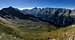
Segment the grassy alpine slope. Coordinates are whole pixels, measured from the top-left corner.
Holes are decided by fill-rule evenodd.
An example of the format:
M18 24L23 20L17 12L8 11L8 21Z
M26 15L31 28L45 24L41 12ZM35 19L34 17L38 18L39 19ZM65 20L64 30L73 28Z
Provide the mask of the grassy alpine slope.
M13 24L14 24L7 21L4 21L4 20L0 20L0 40L49 40L50 39L50 40L56 39L56 40L69 40L69 39L74 39L75 31L74 30L75 30L75 26L74 25L71 25L71 26L65 28L55 29L51 31L49 29L51 28L48 29L49 26L47 24L45 25L45 24L41 24L40 26L42 26L38 28L33 27L31 28L29 27L27 28L27 26L31 26L32 25L32 23L29 24L29 25L25 25L24 27L23 26L18 27L18 26ZM33 24L38 26L39 25L37 22L36 24ZM42 27L43 29L40 28ZM30 28L29 30L28 28ZM40 29L39 31L38 29ZM41 31L41 30L43 30ZM26 24L26 23L25 23ZM31 25L30 24L31 24ZM47 27L48 26L48 27ZM22 28L23 27L23 28ZM37 31L37 32L36 32Z

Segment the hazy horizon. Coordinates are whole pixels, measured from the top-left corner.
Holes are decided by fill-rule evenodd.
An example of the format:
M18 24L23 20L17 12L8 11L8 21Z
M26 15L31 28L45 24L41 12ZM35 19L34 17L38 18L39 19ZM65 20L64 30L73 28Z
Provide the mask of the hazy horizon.
M71 8L59 7L37 7L38 8L61 8L68 9L75 10L75 8ZM31 9L36 8L34 7L27 8L27 7L20 8L12 6L10 7L21 9L19 10L27 9ZM11 6L6 6L8 7L4 7L0 8L0 10L4 8L7 8Z

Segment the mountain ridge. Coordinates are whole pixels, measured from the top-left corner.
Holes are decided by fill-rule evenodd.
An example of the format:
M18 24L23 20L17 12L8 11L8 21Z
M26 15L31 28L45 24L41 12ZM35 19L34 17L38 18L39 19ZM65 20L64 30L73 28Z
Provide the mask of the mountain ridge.
M13 20L17 18L19 19L23 19L26 20L24 19L35 20L36 22L36 19L44 22L47 22L54 25L59 27L60 26L66 27L65 26L73 24L75 22L74 18L75 20L75 18L70 15L74 14L75 11L69 9L57 8L34 8L30 10L25 9L27 10L20 10L16 8L10 7L7 8L2 8L4 9L0 10L0 16L4 18L10 19L14 19Z

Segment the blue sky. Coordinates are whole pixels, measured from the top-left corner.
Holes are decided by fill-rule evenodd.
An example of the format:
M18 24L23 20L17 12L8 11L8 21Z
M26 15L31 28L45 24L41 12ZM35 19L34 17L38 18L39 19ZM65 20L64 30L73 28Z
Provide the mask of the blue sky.
M18 8L27 8L40 7L47 7L60 8L75 8L75 0L0 0L0 8L9 7L7 6L12 6Z

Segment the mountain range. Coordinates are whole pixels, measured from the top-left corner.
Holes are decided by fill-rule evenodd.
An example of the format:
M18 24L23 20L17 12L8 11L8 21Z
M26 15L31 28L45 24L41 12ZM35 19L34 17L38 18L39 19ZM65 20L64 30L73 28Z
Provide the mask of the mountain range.
M36 7L32 9L28 9L20 10L18 8L10 7L12 6L5 8L4 8L0 10L0 40L66 40L73 39L74 40L75 36L75 10L68 9L62 8L38 8Z
M59 27L64 27L75 23L75 15L74 17L75 13L75 10L68 9L62 8L38 8L36 7L32 9L28 10L29 9L20 10L16 8L9 6L11 7L1 9L0 12L0 17L1 17L8 20L14 20L12 21L17 20L30 20L38 22L42 21L40 22L45 22L53 25Z

